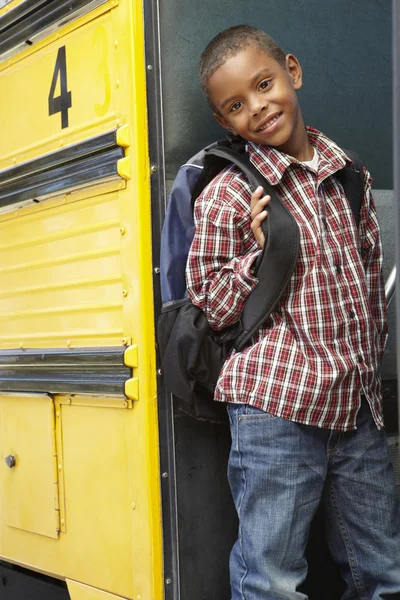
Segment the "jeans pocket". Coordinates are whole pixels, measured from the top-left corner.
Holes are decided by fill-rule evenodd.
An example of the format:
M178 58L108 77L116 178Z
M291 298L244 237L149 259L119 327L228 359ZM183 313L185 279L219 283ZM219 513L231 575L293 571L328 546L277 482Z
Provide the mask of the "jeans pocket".
M245 421L263 419L274 419L278 417L261 409L259 409L251 405L245 405L241 413L239 414L238 419L240 422Z

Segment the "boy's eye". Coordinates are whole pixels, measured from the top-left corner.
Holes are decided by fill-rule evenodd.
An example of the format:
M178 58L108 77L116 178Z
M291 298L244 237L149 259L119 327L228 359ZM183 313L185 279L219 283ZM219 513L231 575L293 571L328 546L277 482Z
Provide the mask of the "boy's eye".
M271 82L270 80L264 80L260 83L259 88L260 90L264 90L264 89L268 88Z
M240 101L236 101L238 102L233 103L230 108L230 112L238 110L241 106L241 102Z

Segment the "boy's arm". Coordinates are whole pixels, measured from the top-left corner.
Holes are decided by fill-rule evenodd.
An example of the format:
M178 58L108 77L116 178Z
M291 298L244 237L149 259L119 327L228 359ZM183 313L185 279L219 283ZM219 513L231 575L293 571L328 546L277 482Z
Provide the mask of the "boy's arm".
M246 298L258 283L252 269L261 251L250 229L250 214L240 213L229 204L216 197L206 197L202 194L196 202L194 211L196 230L189 254L186 271L187 289L192 302L203 310L211 327L216 330L220 330L239 320Z
M385 288L382 268L383 262L383 252L381 239L375 204L371 192L371 186L372 180L368 171L364 169L364 179L365 197L361 212L360 226L361 248L362 258L365 270L367 287L368 289L372 314L380 337L381 357L383 356L387 338L387 316L386 309Z

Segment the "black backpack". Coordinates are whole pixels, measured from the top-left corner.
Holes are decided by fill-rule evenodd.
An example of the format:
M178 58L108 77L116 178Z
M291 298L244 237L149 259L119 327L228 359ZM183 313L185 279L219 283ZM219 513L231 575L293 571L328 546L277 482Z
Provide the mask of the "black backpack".
M162 234L160 269L163 306L158 323L158 338L163 376L166 387L177 399L182 410L198 419L219 422L226 421L226 408L223 404L212 401L217 380L227 354L233 349L240 352L250 341L252 336L275 308L287 286L296 265L299 249L299 231L295 219L277 195L274 189L250 162L244 141L234 138L227 138L209 146L194 156L179 170L171 192ZM255 273L259 282L246 300L240 321L220 332L211 329L203 312L191 302L187 295L185 277L187 256L194 233L193 212L194 202L208 183L223 169L233 163L243 171L253 192L260 184L271 197L268 207L268 217L262 224L266 241L264 248L255 266ZM353 161L355 171L346 165L337 175L341 182L358 226L361 204L364 192L362 163L355 153L345 150L346 155Z

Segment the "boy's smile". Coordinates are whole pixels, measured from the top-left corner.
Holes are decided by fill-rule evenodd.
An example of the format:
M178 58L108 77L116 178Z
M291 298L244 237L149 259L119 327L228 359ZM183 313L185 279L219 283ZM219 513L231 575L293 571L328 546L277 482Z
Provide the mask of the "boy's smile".
M286 56L286 70L273 58L255 45L250 45L233 56L227 59L222 66L217 69L209 79L208 85L213 104L218 112L214 115L217 121L224 127L245 139L259 144L272 146L300 160L312 160L313 150L309 143L298 102L296 92L302 86L302 74L300 65L293 55Z

